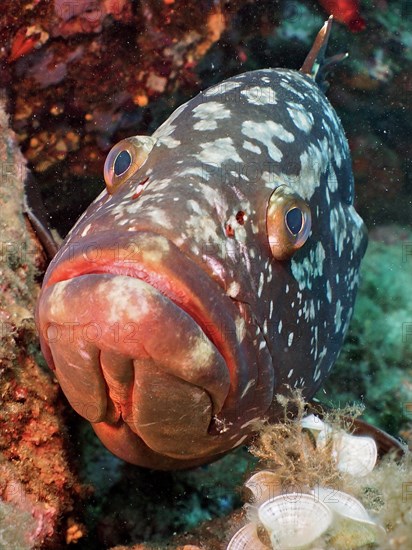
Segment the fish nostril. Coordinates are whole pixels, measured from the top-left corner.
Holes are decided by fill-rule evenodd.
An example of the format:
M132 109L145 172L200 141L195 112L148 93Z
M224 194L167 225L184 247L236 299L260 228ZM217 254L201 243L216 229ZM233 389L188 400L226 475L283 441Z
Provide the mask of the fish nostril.
M127 150L122 150L118 155L114 163L114 173L117 177L125 173L129 168L132 162L132 158L130 154Z
M245 212L241 210L237 212L235 216L234 215L230 216L229 220L225 223L225 233L227 237L231 238L235 238L235 232L236 224L243 226L246 220L247 220L247 216Z
M246 221L247 217L246 213L243 211L238 211L236 215L236 220L239 225L244 225L245 221Z
M235 234L235 232L231 224L229 223L227 223L225 227L225 232L227 237L234 238Z

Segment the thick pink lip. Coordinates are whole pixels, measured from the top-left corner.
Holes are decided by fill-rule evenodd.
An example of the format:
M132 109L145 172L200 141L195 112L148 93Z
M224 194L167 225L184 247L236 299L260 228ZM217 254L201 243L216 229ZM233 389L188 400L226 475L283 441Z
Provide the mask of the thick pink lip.
M251 423L268 410L272 399L273 367L271 356L257 327L247 323L240 310L211 275L164 236L148 231L116 233L106 231L95 238L69 239L49 266L38 302L36 317L43 352L50 366L55 364L57 376L67 398L78 413L90 420L104 443L117 455L137 464L148 464L152 455L164 466L172 459L178 464L196 465L199 457L215 457L240 444L251 431ZM113 339L113 323L124 327L131 324L141 327L135 339ZM89 325L102 326L102 336L98 344L84 336L83 328ZM48 337L51 326L62 328L61 337ZM93 419L84 413L90 402L93 406ZM76 338L68 327L75 327ZM179 444L185 438L184 450Z
M189 315L217 349L224 359L228 368L231 382L230 403L241 394L252 374L239 347L240 342L237 336L236 319L240 320L240 313L232 301L209 275L185 255L172 243L164 237L148 232L131 232L115 235L111 231L100 235L94 239L84 239L78 243L71 243L63 247L50 265L43 284L43 291L54 284L90 274L106 274L126 276L141 280L153 287ZM156 257L156 244L167 251L161 258Z

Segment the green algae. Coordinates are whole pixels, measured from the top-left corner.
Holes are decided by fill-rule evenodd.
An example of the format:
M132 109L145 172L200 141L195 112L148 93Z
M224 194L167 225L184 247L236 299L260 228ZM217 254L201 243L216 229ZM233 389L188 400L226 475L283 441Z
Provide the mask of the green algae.
M395 435L408 428L412 420L412 242L412 233L389 230L393 232L394 242L389 243L370 241L361 269L361 282L355 306L354 314L343 349L329 379L317 396L323 402L334 406L355 401L362 401L365 406L365 420Z

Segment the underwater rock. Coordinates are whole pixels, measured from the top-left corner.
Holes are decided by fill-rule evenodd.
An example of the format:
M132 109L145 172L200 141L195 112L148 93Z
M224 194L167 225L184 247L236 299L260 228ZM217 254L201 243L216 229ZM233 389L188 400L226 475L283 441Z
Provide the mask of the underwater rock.
M0 305L0 520L1 541L7 545L2 548L25 549L40 545L44 548L58 548L65 536L65 524L69 517L75 522L74 500L80 496L81 488L69 466L65 449L66 435L61 402L58 398L58 387L48 371L41 367L33 316L35 299L39 289L36 279L38 271L44 264L44 258L41 248L23 216L23 182L27 174L26 163L15 143L15 137L8 127L8 118L4 110L4 97L0 102L0 169L1 247L0 262L1 282Z
M131 0L96 2L83 0L76 2L25 2L8 4L3 13L0 27L4 48L0 53L3 66L0 75L10 91L13 124L26 155L35 171L41 174L51 210L62 213L61 196L75 197L84 204L64 204L74 211L73 220L90 200L94 191L84 197L93 181L74 181L75 177L100 175L106 154L113 143L128 135L150 132L164 120L176 105L198 90L234 74L265 66L299 67L324 15L321 4L346 22L358 19L359 3L354 0L323 0L319 2L290 1L275 3L265 0L252 3L245 0L220 4L207 0L201 3L159 0L134 4ZM393 205L390 215L406 220L412 216L412 205L396 211L397 191L404 197L410 196L411 103L409 99L411 87L411 35L407 2L382 0L376 3L361 3L361 13L367 24L363 32L353 33L344 24L335 26L336 51L348 51L350 55L331 82L330 97L343 121L355 158L355 178L365 183L358 199L362 217L381 219L387 205ZM368 164L362 162L363 143L370 143L371 137L377 144L365 148L375 161Z
M226 7L212 1L197 2L181 0L171 1L141 2L136 5L131 0L77 1L56 0L52 2L10 3L3 10L0 26L3 47L0 53L0 61L3 68L2 79L13 95L13 123L19 139L36 172L42 173L69 156L71 160L70 173L100 173L104 155L114 140L114 133L127 131L131 118L141 117L141 110L164 94L169 95L180 89L193 89L196 80L194 70L198 62L221 35L238 9L247 1L239 0ZM64 138L67 131L76 136L78 144ZM45 132L47 139L38 137Z

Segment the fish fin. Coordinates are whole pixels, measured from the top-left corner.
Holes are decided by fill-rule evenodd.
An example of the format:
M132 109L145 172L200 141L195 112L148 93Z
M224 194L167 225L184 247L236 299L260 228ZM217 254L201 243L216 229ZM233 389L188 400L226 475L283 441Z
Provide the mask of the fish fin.
M342 54L338 54L328 58L325 57L333 21L333 16L331 15L327 21L326 21L316 37L315 41L300 70L301 72L311 76L324 92L328 87L328 84L325 79L326 75L333 66L345 59L349 55L346 53Z
M23 210L39 240L47 256L48 260L51 260L55 255L59 247L54 238L47 221L47 214L41 196L39 187L36 180L30 172L28 172L24 184Z

